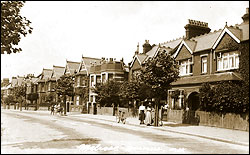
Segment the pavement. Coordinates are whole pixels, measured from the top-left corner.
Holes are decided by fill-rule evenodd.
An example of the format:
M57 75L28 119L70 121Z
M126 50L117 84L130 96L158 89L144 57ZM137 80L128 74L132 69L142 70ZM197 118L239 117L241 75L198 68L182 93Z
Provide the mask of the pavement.
M163 121L163 126L156 127L154 126L150 126L150 128L152 128L156 130L166 131L175 133L188 135L191 136L195 136L212 140L240 145L249 146L249 131L245 131L230 129L214 127L204 126L200 126L184 124L180 124L172 122ZM116 120L115 116L103 115L83 114L81 114L77 113L71 112L66 114L69 116L78 117L83 117L93 119L103 120L108 121L115 122ZM127 125L139 126L143 126L145 127L147 125L140 125L140 123L138 119L138 117L129 117L125 120Z
M164 121L163 122L163 126L157 126L159 127L152 126L140 125L140 123L138 117L128 117L126 120L126 124L123 125L128 125L140 127L144 127L142 128L148 127L156 131L158 130L181 134L189 135L190 136L194 136L207 139L234 144L242 145L245 146L249 146L249 131L245 131L230 129L214 127L204 126L200 126L184 124L180 124L172 122ZM69 117L86 118L95 120L99 120L111 122L116 122L116 116L104 115L82 114L79 112L67 112L67 116L62 116L65 117ZM30 111L30 110L26 112L45 113L51 113L48 111ZM27 110L22 110L25 111Z

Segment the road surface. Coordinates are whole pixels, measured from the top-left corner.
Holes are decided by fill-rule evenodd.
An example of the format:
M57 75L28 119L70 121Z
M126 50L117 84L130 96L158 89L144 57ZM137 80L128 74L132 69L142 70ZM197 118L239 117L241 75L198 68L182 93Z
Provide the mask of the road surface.
M218 141L204 138L159 130L155 129L155 127L128 125L130 124L119 124L114 121L106 121L101 119L87 118L83 116L85 114L73 116L75 115L64 116L52 115L48 112L40 111L21 111L5 109L1 109L1 153L60 153L64 154L85 153L100 153L105 154L116 153L147 153L180 154L197 154L236 154L249 153L249 146L246 146Z

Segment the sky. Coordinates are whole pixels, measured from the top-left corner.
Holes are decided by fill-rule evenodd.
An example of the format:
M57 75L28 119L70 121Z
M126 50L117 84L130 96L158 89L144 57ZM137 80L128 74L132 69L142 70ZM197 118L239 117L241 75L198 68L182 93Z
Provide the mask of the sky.
M5 54L1 54L1 80L4 78L11 78L15 76L23 76L29 74L33 74L37 76L41 73L43 68L52 69L53 65L62 66L66 66L66 60L80 62L82 56L98 58L104 57L119 60L123 58L126 64L131 62L139 42L139 51L142 52L142 46L147 39L151 45L165 42L185 36L185 30L184 26L188 23L188 19L190 19L207 22L209 27L212 31L224 28L226 21L228 26L242 23L242 17L246 12L246 10L249 6L249 1L26 1L20 15L24 16L32 22L33 32L22 38L18 46L22 48L21 53Z

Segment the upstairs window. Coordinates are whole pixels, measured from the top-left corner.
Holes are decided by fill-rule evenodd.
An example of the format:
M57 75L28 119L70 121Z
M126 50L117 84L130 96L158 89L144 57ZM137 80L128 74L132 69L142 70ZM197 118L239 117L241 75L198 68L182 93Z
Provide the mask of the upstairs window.
M201 65L202 71L202 73L207 73L207 56L203 56L202 58L201 56L201 64L202 66Z
M77 79L77 87L81 86L80 85L80 75Z
M83 79L82 81L82 85L85 86L87 86L87 79Z
M102 81L103 83L106 82L106 73L103 73L102 76Z
M91 85L93 88L95 84L94 80L94 76L95 75L91 76Z
M179 70L180 68L180 76L191 75L193 72L193 61L192 63L191 59L186 59L188 60L183 60L179 62L180 66Z
M222 53L218 53L217 58L217 71L229 70L234 69L238 69L239 67L239 52L237 51L231 51L233 52Z
M112 80L113 78L113 73L109 74L108 75L108 81Z

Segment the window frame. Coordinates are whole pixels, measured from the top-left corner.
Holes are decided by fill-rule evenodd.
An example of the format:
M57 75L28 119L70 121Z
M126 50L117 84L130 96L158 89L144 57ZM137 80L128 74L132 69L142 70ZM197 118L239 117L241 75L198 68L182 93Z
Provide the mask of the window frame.
M202 55L201 58L201 73L204 74L208 73L208 56L206 55ZM204 67L204 64L206 64L206 67ZM204 61L204 59L205 59L205 60Z
M192 75L193 73L193 60L192 62L191 58L183 60L181 60L179 62L179 67L180 65L179 72L180 74L178 75L183 76ZM185 72L184 74L182 73Z
M218 53L216 58L217 66L216 70L219 71L223 71L235 69L239 69L239 51L232 51L228 52L220 53L221 57L218 56Z

